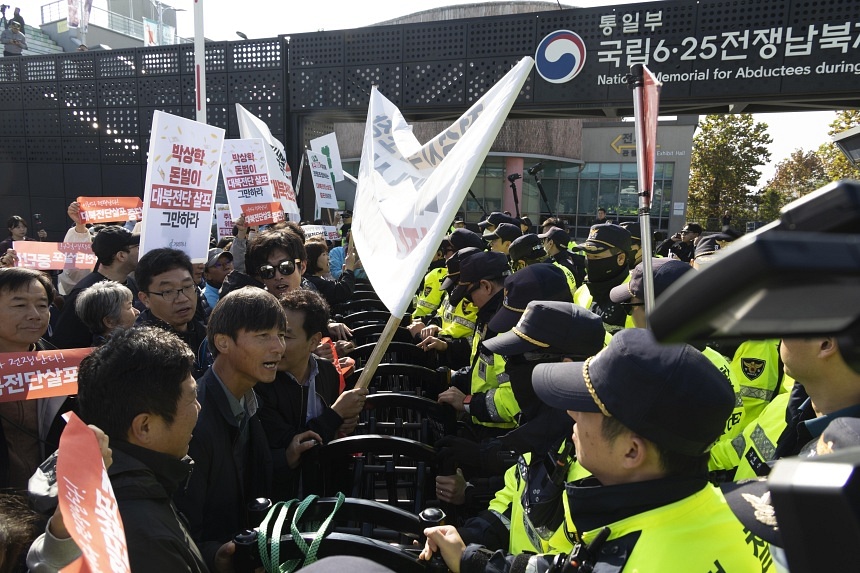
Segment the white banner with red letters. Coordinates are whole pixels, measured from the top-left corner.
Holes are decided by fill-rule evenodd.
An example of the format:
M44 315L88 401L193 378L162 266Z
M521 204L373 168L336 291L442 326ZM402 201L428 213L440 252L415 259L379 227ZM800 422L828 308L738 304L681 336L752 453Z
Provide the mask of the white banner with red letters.
M456 121L422 146L396 106L373 87L370 97L353 219L352 236L368 276L375 290L392 314L399 317L404 314L429 264L475 177L534 64L533 58L525 57Z
M270 204L275 201L268 174L269 170L267 164L264 144L262 139L231 139L225 140L221 158L221 164L231 216L236 220L242 214L244 205Z
M40 270L61 270L72 269L93 270L98 257L92 252L91 244L85 242L63 243L32 241L13 241L13 248L18 256L18 266Z
M225 130L159 111L154 112L144 194L143 229L141 237L140 256L153 249L167 247L182 250L196 263L206 262L224 136Z
M299 215L299 211L296 201L296 196L292 183L292 177L290 167L287 161L283 144L272 135L267 125L240 105L236 104L238 123L241 137L245 139L260 138L267 144L265 150L269 176L274 196L281 204L284 213Z
M230 212L230 208L228 204L219 204L221 203L215 205L215 209L217 232L217 237L219 241L224 238L233 237L233 229L234 223Z
M335 192L333 180L327 159L324 155L308 150L307 155L316 197L316 205L320 208L339 209Z

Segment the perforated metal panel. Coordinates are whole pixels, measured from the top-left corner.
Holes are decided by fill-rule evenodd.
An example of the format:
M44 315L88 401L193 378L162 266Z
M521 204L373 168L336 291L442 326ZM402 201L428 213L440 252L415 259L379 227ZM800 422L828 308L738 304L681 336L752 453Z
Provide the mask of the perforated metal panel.
M24 116L23 110L20 109L12 111L0 111L0 125L4 126L0 133L3 137L20 136L26 135Z
M284 97L283 73L279 70L260 70L253 72L240 72L228 74L229 92L229 102L282 102Z
M180 45L173 46L160 46L141 51L139 59L141 69L140 73L147 76L160 75L178 75L181 69L180 54Z
M533 17L523 16L504 18L488 18L470 22L467 40L467 54L470 61L479 58L510 56L519 56L514 60L533 51L535 45L536 21Z
M21 58L23 62L22 80L26 81L55 81L57 78L57 60L56 56L39 56L35 57Z
M58 110L26 110L24 114L25 128L27 137L59 137L60 133L59 114Z
M231 43L229 45L228 71L232 72L236 71L251 70L274 69L280 70L282 68L284 47L280 38L273 39L253 40Z
M180 78L177 74L176 76L162 76L139 78L138 81L139 105L144 106L156 106L160 105L177 106L182 106L183 96L180 82Z
M381 92L390 100L397 105L402 104L403 86L401 66L393 64L381 64L377 65L370 64L347 69L345 104L347 108L367 108L372 87L376 85Z
M98 90L100 107L134 107L138 105L138 83L136 79L108 79L98 81Z
M42 82L38 83L26 83L22 85L23 91L23 107L26 109L54 109L58 108L58 86L56 82Z
M60 82L60 106L78 108L83 107L94 108L98 106L98 92L96 80L88 81Z
M0 110L4 110L13 109L18 110L22 109L22 88L21 84L6 84L0 83Z
M404 93L403 102L405 106L450 105L461 105L466 102L465 83L465 76L466 66L464 62L423 62L419 63L406 63L404 78Z
M288 52L290 71L294 72L299 68L311 67L342 66L344 62L344 45L342 32L316 32L318 33L302 34L297 37L291 37L289 53Z
M83 163L98 164L100 160L99 139L98 135L94 135L89 137L64 137L62 142L63 156L64 163Z
M139 108L140 124L140 135L148 139L150 134L154 112L157 110L181 117L185 117L189 119L193 119L193 116L189 117L183 112L183 107L179 105L171 106L145 107ZM145 145L144 149L149 149Z
M66 54L59 58L58 66L59 80L76 80L95 79L95 58L93 53L85 52L78 52Z
M369 29L348 30L344 32L344 42L346 54L346 66L353 66L357 64L371 64L376 65L394 63L398 63L402 60L403 40L403 28L396 26L382 26Z
M22 163L27 161L26 144L26 139L23 137L4 137L0 138L0 163ZM6 173L4 173L4 181L8 181L6 177Z
M141 154L140 147L140 141L139 137L123 136L101 137L100 145L101 162L109 164L136 164L140 163Z
M513 57L497 57L484 59L469 59L466 77L466 102L471 104L478 100L518 63L519 58ZM532 73L525 83L517 100L518 104L532 101L534 88L534 73Z
M221 43L207 42L205 45L205 69L207 74L227 71L227 52L228 44L225 42ZM194 48L193 44L186 44L181 46L181 73L186 74L194 74Z
M11 58L2 57L0 60L0 81L5 82L17 82L21 81L21 63L23 58Z
M461 59L466 57L466 41L467 25L465 21L455 21L409 26L404 31L404 60L409 61L416 61L450 59Z
M290 91L292 104L292 109L310 110L341 107L343 103L344 85L343 68L337 67L333 68L304 68L291 71Z
M60 114L61 132L63 137L93 137L99 135L99 123L97 109L79 108L60 110Z
M60 157L62 153L61 139L57 137L32 137L28 136L26 141L27 155L27 161L31 163L52 163L56 162L57 157Z
M268 103L264 104L242 103L242 106L261 120L266 123L272 133L283 133L283 127L285 124L284 105L280 103ZM235 105L229 106L229 114L228 137L238 137L239 133L237 115Z
M95 60L97 77L101 79L129 77L133 77L138 75L137 56L137 50L117 50L102 52L98 53Z
M106 108L99 110L99 119L100 133L104 136L108 137L123 136L139 136L138 109L134 108L130 109L120 108Z

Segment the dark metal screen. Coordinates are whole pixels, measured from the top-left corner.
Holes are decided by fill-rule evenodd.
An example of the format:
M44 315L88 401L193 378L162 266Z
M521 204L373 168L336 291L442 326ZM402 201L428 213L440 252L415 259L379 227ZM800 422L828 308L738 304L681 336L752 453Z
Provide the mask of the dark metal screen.
M525 55L535 57L538 44L553 31L569 30L582 39L586 57L579 73L566 83L550 83L535 69L524 86L512 113L514 117L570 117L631 115L632 97L622 79L631 63L645 63L664 80L661 111L666 114L844 108L860 106L860 3L843 0L677 0L673 1L302 34L262 40L208 43L206 49L208 123L226 129L228 137L238 137L235 103L240 103L261 118L287 147L294 169L307 136L338 120L364 121L370 88L375 85L411 119L456 118ZM78 195L140 195L143 187L151 121L156 109L193 119L195 106L193 46L170 46L0 59L0 192L4 215L41 213L52 239L58 240L67 228L66 205Z

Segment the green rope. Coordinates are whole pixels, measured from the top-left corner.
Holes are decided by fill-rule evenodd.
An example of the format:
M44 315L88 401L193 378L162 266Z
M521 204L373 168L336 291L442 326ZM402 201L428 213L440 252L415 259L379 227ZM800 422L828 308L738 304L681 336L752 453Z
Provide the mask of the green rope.
M342 505L345 498L344 493L338 492L335 506L329 515L322 523L318 529L310 546L306 544L298 528L298 524L304 512L318 496L312 495L305 499L296 511L293 520L291 530L294 540L300 548L305 557L304 562L302 566L306 566L317 561L317 553L320 545L323 539L328 533L335 515Z

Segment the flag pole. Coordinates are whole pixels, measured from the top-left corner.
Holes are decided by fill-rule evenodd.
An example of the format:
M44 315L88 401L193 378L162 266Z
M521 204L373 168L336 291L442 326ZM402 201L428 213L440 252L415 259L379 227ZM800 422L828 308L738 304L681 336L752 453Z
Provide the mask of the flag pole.
M633 90L633 96L636 142L637 171L639 190L639 214L644 282L645 308L646 316L650 316L654 306L652 251L652 239L650 213L653 193L656 152L657 121L659 113L659 93L661 84L643 64L631 65L628 83Z
M400 325L402 319L395 315L391 315L388 320L385 327L368 360L363 367L358 381L355 386L357 388L367 388L382 358Z

